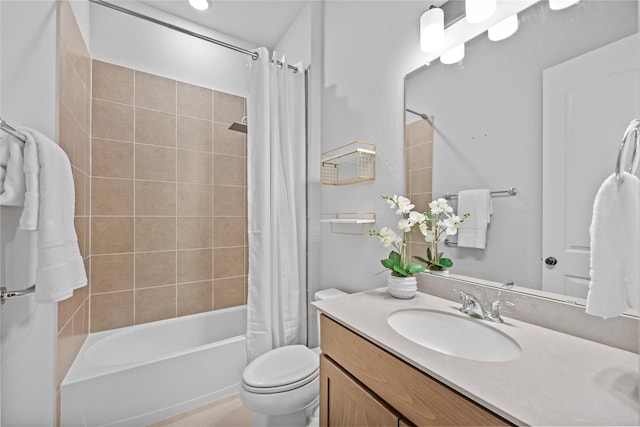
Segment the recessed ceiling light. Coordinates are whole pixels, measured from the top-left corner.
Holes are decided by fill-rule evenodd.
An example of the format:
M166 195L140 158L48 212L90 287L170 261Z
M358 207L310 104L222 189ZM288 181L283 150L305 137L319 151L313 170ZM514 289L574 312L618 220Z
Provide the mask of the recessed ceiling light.
M207 10L209 8L210 4L209 0L188 0L188 3L195 9L201 11Z

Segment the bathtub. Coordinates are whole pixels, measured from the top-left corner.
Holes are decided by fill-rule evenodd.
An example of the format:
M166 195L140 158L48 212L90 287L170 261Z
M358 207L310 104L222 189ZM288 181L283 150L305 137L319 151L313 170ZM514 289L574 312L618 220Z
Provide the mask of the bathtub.
M229 395L238 390L243 370L247 363L246 352L246 305L112 330L89 334L61 385L61 426L142 426L165 419Z

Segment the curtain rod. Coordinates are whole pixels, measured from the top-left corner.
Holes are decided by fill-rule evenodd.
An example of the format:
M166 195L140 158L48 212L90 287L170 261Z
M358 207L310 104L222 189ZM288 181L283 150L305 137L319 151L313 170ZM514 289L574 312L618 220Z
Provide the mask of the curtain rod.
M215 39L166 22L154 18L134 11L102 0L88 0L91 2L147 21L190 36L218 45L250 56L254 60L258 59L259 55L255 52L236 46L220 40ZM299 71L297 67L287 64L288 68L295 72ZM281 66L284 64L280 61L274 61L277 65Z

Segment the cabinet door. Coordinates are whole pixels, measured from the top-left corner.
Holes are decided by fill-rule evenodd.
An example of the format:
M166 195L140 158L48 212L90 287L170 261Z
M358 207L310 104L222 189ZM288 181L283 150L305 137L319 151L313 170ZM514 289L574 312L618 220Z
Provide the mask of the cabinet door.
M322 355L320 361L320 426L326 427L377 426L399 426L399 416L390 408L378 399L324 355Z

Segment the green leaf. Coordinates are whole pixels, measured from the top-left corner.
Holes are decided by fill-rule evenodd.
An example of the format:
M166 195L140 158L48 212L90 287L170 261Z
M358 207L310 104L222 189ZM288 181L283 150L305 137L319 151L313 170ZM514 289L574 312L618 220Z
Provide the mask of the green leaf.
M401 258L400 254L395 251L393 251L389 254L388 259L389 259L399 263L401 262Z
M407 277L410 276L410 273L405 270L398 265L394 265L393 268L394 271L398 273L403 277Z
M429 261L421 257L417 256L413 256L413 258L426 264L429 264Z
M452 266L453 264L452 260L448 258L440 258L439 265L444 266L442 267L448 268Z
M429 246L427 249L427 258L428 260L432 260L433 259L431 249Z
M389 269L393 269L394 265L396 265L398 264L394 261L390 259L384 259L380 261L384 267Z
M424 271L425 270L425 266L415 263L411 263L407 266L406 270L411 274L412 274Z

